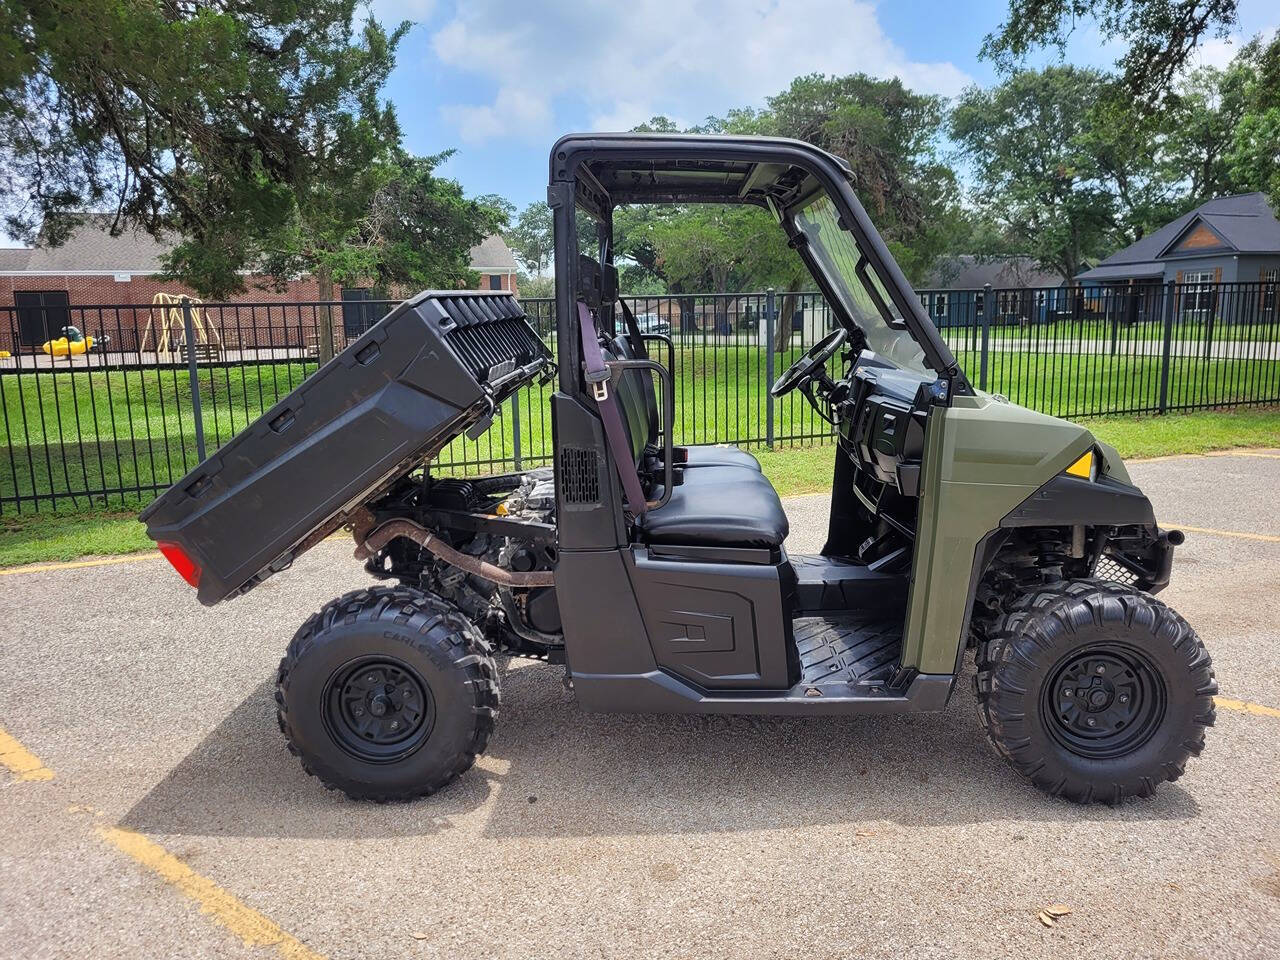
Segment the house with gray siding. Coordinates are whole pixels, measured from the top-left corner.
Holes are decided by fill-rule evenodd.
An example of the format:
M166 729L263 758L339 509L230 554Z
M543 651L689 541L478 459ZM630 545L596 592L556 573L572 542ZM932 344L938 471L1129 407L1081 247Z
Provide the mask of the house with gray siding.
M991 256L958 255L941 258L926 277L924 286L917 291L920 301L937 327L969 326L978 323L986 307L985 300L989 286L994 309L990 321L995 324L1024 324L1049 321L1068 304L1068 292L1063 277L1054 271L1043 268L1034 258L1023 256Z
M1177 291L1178 312L1196 315L1222 311L1219 303L1225 299L1242 307L1255 302L1265 315L1275 313L1276 285L1280 278L1280 222L1261 191L1211 200L1102 261L1099 265L1076 276L1079 283L1111 288L1124 287L1150 290L1169 281L1186 287ZM1248 288L1220 288L1217 284L1250 284Z
M1099 265L1076 276L1079 281L1110 284L1143 282L1212 283L1276 282L1280 271L1280 223L1267 202L1265 194L1256 192L1211 200L1102 261Z

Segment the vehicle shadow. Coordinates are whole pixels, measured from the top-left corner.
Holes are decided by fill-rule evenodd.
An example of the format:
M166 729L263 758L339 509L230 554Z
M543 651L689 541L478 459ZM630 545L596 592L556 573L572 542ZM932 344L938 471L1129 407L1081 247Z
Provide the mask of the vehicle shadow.
M1117 808L1077 805L1045 797L1006 767L987 746L969 691L969 677L962 677L945 713L902 717L804 718L583 714L562 686L560 668L517 661L503 670L503 713L486 755L462 778L432 797L408 804L359 804L322 788L286 750L275 721L271 682L261 685L123 817L122 826L153 834L344 838L426 836L460 827L492 838L648 835L782 829L882 821L909 827L1001 821L1110 822L1195 819L1200 809L1192 796L1177 784L1163 784L1153 800L1129 802Z

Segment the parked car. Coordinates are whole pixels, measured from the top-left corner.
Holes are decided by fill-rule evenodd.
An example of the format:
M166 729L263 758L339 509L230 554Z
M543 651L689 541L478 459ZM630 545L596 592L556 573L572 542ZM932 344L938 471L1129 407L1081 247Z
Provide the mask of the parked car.
M636 314L637 325L642 333L651 334L669 334L671 330L670 323L655 313Z

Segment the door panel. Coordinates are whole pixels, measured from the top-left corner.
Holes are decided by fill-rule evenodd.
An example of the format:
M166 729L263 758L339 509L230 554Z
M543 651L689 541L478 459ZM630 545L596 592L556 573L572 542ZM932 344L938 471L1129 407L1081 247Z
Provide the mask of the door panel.
M781 564L733 564L652 559L643 548L635 549L636 594L656 663L667 670L706 689L729 688L783 689L790 686L787 649L790 644L790 619L783 607L784 560Z
M38 349L44 342L62 336L62 328L70 324L69 298L67 291L14 291L14 301L17 308L19 346Z

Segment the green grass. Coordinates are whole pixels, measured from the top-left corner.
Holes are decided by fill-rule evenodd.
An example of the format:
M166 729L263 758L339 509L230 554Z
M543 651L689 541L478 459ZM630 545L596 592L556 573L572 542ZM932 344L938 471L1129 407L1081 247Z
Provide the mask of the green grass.
M43 509L75 510L125 506L153 495L132 488L170 485L198 463L190 382L185 371L146 369L100 371L80 369L75 374L48 372L0 376L0 399L8 441L0 451L0 497L41 495ZM283 363L203 369L199 377L207 451L228 440L315 370L315 364ZM106 498L87 495L86 491L113 490Z
M1149 417L1100 418L1082 421L1098 438L1115 446L1124 458L1139 458L1223 450L1235 447L1280 447L1280 409L1252 409L1236 411L1217 411ZM0 520L0 566L68 560L81 556L125 554L154 548L133 513L110 512L11 517ZM763 469L782 497L829 490L835 447L831 444L756 452Z
M1103 349L1079 354L992 353L989 357L987 389L1043 412L1074 419L1106 414L1129 415L1158 406L1161 393L1161 357L1111 356ZM674 390L676 401L676 442L686 445L729 442L755 448L765 445L767 361L760 348L715 349L710 339L706 347L688 347L677 352ZM1166 389L1166 404L1171 411L1249 401L1273 401L1280 397L1280 351L1267 359L1213 360L1174 356ZM477 442L456 441L442 458L460 472L487 472L486 460L513 456L513 422L508 405L487 435ZM829 431L798 391L775 403L775 438L777 446L806 446L825 438ZM546 458L551 448L551 428L546 403L552 388L525 391L520 400L521 449L528 458ZM976 353L960 351L958 357L974 381L978 381L979 365ZM775 355L774 374L783 371L799 351Z
M0 519L0 566L71 560L85 555L116 555L154 549L154 543L146 537L143 526L137 522L136 513L111 512L8 517Z
M1244 447L1280 447L1280 408L1244 410L1199 412L1176 415L1088 419L1079 421L1091 430L1097 438L1114 446L1123 458L1147 458L1179 454L1193 454Z
M1092 418L1080 420L1098 439L1115 447L1121 456L1128 460L1182 454L1192 454L1246 447L1280 447L1280 408L1228 411L1210 411L1160 416ZM762 468L782 497L829 490L834 461L834 445L825 445L787 450L756 452Z
M0 378L0 401L7 441L0 444L0 498L40 496L42 510L69 511L116 508L170 486L198 462L189 381L184 370L140 370L10 374ZM1161 357L1110 356L1104 344L1080 354L995 351L989 355L986 387L1013 400L1052 414L1074 418L1105 413L1125 414L1156 407L1161 395ZM758 347L709 339L684 345L676 354L676 442L686 444L732 442L751 447L764 446L767 412L768 355ZM301 362L201 369L200 379L206 449L215 450L314 370L314 365ZM1174 356L1166 391L1169 409L1209 407L1242 401L1270 401L1280 396L1280 349L1266 345L1261 359L1221 360ZM514 459L516 422L507 403L492 427L478 442L459 438L441 454L441 469L461 473L492 472L494 461ZM519 398L521 447L524 462L539 462L551 453L550 385L523 390ZM779 446L807 445L828 435L826 426L797 392L774 404L774 438ZM959 349L958 357L976 381L980 362L972 351ZM773 356L772 373L782 372L798 353L798 349Z

